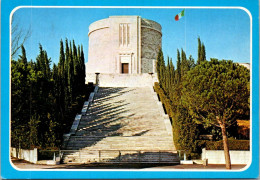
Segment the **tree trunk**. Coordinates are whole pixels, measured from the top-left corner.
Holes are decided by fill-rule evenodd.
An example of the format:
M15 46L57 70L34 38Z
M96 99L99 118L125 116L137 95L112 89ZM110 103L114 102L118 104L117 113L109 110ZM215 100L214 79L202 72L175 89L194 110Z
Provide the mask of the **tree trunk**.
M224 153L225 157L226 169L231 169L231 165L230 156L229 152L228 141L226 133L226 128L224 123L222 126L221 124L222 135L223 139Z

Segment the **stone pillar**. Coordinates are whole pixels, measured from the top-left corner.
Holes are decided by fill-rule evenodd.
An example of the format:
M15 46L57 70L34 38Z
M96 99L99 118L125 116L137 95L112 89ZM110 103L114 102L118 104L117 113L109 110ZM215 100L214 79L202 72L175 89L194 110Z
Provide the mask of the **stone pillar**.
M33 163L35 163L36 164L38 160L38 153L37 148L34 148L33 153Z
M130 55L129 69L129 74L132 74L132 55Z
M96 75L96 85L99 85L99 74L101 73L97 72L95 73Z
M203 147L201 156L202 160L206 159L206 148L204 148Z

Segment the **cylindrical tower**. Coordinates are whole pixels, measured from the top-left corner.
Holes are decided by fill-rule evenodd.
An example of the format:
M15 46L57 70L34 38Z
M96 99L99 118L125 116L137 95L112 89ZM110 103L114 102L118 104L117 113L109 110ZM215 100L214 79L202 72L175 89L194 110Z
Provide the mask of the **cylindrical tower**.
M156 61L157 55L161 46L162 33L161 32L161 26L157 22L150 20L141 18L141 61L142 73L155 73L156 65Z
M88 62L86 66L86 73L90 73L117 74L128 74L155 73L155 65L157 54L161 45L161 40L162 36L160 24L150 20L141 18L140 16L110 16L109 18L100 20L93 23L89 26L89 43Z
M89 32L88 34L89 38L89 42L88 61L86 71L88 73L102 72L103 73L109 73L109 71L108 67L110 66L111 62L111 57L110 59L111 54L111 50L110 33L109 23L108 19L103 19L92 23L89 27Z

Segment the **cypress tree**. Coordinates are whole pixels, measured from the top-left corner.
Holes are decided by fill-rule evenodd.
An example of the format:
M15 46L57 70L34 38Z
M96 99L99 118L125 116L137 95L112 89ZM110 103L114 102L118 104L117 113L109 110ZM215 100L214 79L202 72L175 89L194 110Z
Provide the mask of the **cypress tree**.
M202 63L200 62L206 61L206 52L204 43L201 42L200 38L198 38L198 58L197 63L198 65Z
M167 60L167 72L170 72L170 59L168 55Z
M73 59L74 71L75 81L77 78L77 72L78 74L77 70L78 66L78 61L77 48L75 44L75 42L73 39Z
M50 79L51 75L50 65L51 61L50 57L49 59L47 53L44 49L43 55L44 53L44 60L45 64L44 62L45 66L45 76L48 78L46 79Z
M160 85L160 86L165 87L165 64L163 54L162 49L160 49L157 56L157 63L156 67L158 78Z
M44 56L43 53L42 45L40 43L39 45L39 54L36 59L37 70L40 71L45 72L44 60L42 59L44 59L43 56Z
M62 77L64 74L64 70L65 56L64 51L63 42L64 41L60 40L60 53L58 66L59 72L59 76L61 76L62 79L63 78L65 77Z
M160 67L162 63L161 61L162 59L163 54L161 49L160 48L157 56L156 69L156 71L158 76L158 80L159 80L161 76L160 73Z
M168 96L169 94L171 82L170 73L170 59L171 58L167 57L167 63L165 75L166 87L166 91Z
M194 66L195 68L195 62L191 54L189 57L188 63L189 65L189 69L193 68Z
M20 65L19 71L20 71L22 76L21 81L22 84L21 84L24 89L23 88L23 93L25 93L26 89L27 84L28 86L28 77L27 77L29 73L27 68L28 64L27 61L26 52L24 46L22 45L21 47L22 55L19 55L19 57L18 61L21 66Z
M79 90L78 86L79 88L79 63L78 59L77 48L75 44L75 43L74 39L72 44L73 52L72 50L73 57L72 55L73 61L73 84L72 86L73 90L73 94L74 92L73 97L77 96L76 95L78 90Z
M74 73L73 58L72 52L71 41L70 43L68 57L68 68L67 75L68 81L67 79L68 83L68 93L69 103L71 106L72 98L74 97L73 94L73 77Z
M66 82L65 83L66 78L65 73L65 56L64 51L63 42L61 39L60 44L60 53L58 67L58 81L57 85L58 91L58 99L59 109L61 116L61 121L63 121L63 113L65 109L65 103L64 99L66 99L66 95L65 93L67 89Z
M177 72L176 77L176 82L180 82L181 74L181 61L179 49L177 49L177 70L176 68Z
M34 94L33 92L34 97L33 98L35 102L33 107L35 112L36 113L40 120L39 125L40 128L38 133L39 137L39 142L42 142L39 145L45 146L46 138L45 134L47 133L49 124L49 121L52 117L54 107L54 101L53 103L54 98L52 92L53 94L53 81L50 79L52 78L50 68L50 60L48 57L47 52L43 49L41 45L39 45L40 52L36 59L37 61L37 67L36 72L37 76L36 79L35 88L33 88Z
M78 44L77 51L77 68L76 66L77 72L77 77L78 75L77 79L75 76L75 80L77 80L77 88L80 93L82 87L81 85L82 81L83 77L82 79L83 74L82 74L81 55L80 47Z
M69 40L65 39L65 60L64 67L64 71L66 82L66 87L68 84L67 76L68 72L69 60L69 50L68 41Z
M66 111L69 105L69 88L68 75L69 59L69 50L68 41L66 37L65 42L65 56L64 71L64 76L65 88L66 86L65 91L65 109Z
M184 75L189 69L188 60L187 62L186 54L183 50L182 48L181 53L181 77L185 76Z
M28 122L29 130L29 143L31 147L34 147L39 145L38 132L39 134L39 126L40 120L39 115L38 117L35 113L34 115L30 117L30 121Z
M19 132L18 139L26 141L26 137L27 135L26 131L28 131L28 122L30 118L30 99L28 98L30 94L30 81L29 76L30 70L28 66L26 54L26 50L25 50L24 46L21 46L22 53L19 57L18 61L12 61L11 75L12 75L11 85L12 93L11 91L12 102L11 115L12 119L15 119L15 121L12 121L12 129L15 131ZM28 141L27 144L23 143L24 145L28 145Z
M60 93L59 91L61 90L59 89L60 87L59 77L58 72L58 68L56 64L54 62L52 70L53 71L52 74L52 78L54 82L54 95L58 97Z
M175 72L175 68L172 62L172 57L170 60L170 75L171 87L173 85L174 81Z
M21 49L22 55L19 55L19 58L21 62L25 65L26 68L27 64L27 60L26 53L24 46L22 44Z
M206 61L206 55L204 43L202 43L201 50L201 54L200 52L201 57L200 59L202 61L200 62L205 61Z
M81 43L81 47L80 60L81 60L80 63L81 61L80 65L81 63L80 67L81 71L80 69L81 73L81 83L80 83L82 87L82 90L84 88L85 84L85 62L83 49L83 45Z
M20 143L21 148L29 148L37 146L46 147L57 147L62 139L62 134L67 130L63 127L69 127L72 119L71 114L74 114L77 107L75 98L79 97L79 102L82 102L83 92L74 92L74 99L71 98L74 86L71 86L75 80L75 67L77 78L82 77L84 86L85 80L85 72L83 47L77 49L75 43L72 46L70 41L70 47L66 38L65 46L66 54L64 51L63 40L60 41L60 54L58 66L55 63L51 69L50 64L51 60L41 44L39 44L39 53L36 58L36 62L31 61L27 62L25 47L21 46L21 56L20 54L18 61L12 60L11 66L12 70L11 77L11 84L12 88L11 97L12 109L11 116L11 142L13 147L18 147ZM72 92L66 90L72 87ZM79 77L80 72L84 75ZM63 121L64 119L68 119L68 121Z
M198 37L198 55L197 64L199 65L201 62L201 44L200 37Z

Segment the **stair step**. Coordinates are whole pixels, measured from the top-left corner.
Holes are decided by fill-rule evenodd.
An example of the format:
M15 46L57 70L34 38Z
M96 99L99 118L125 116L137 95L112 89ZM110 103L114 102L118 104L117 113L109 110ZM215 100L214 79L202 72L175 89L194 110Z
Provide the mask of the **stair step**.
M94 95L93 103L90 103L87 113L82 117L75 135L70 137L66 150L78 150L64 153L63 157L63 161L67 163L74 163L78 162L85 163L102 161L103 162L140 162L157 162L162 161L174 163L180 163L179 158L175 151L173 152L160 152L158 151L171 150L175 150L173 142L173 137L168 133L170 129L165 126L167 119L159 102L156 94L148 87L144 87L140 88L99 88L98 93ZM100 155L97 150L102 150ZM104 151L106 150L115 150L113 151ZM121 150L120 155L118 150Z

